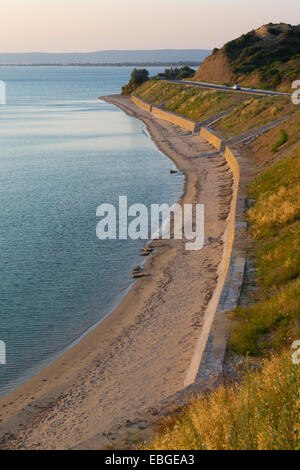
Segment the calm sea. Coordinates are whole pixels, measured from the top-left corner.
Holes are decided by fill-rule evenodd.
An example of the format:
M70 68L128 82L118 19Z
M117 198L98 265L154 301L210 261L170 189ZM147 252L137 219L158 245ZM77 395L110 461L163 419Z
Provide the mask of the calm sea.
M183 177L179 175L170 175L169 170L174 167L170 160L159 152L145 131L143 124L113 106L97 100L98 95L119 93L122 85L128 81L132 68L64 67L0 67L0 79L7 83L7 105L0 105L0 243L1 247L0 270L0 339L7 345L6 365L0 365L0 396L8 393L40 370L110 312L131 285L131 266L142 263L138 252L144 241L99 240L96 236L96 210L99 204L106 202L117 205L119 195L128 195L128 203L174 203L182 193ZM161 69L149 69L152 75Z

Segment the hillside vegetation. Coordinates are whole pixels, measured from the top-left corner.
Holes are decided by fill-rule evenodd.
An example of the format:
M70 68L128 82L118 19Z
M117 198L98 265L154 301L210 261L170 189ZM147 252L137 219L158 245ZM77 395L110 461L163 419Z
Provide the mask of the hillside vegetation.
M134 92L137 88L145 82L147 82L149 78L149 74L148 70L144 69L138 69L134 68L131 73L131 75L130 79L128 83L122 87L122 94L125 95L129 95Z
M249 195L255 202L247 213L251 236L255 242L254 261L257 272L254 289L249 289L246 305L240 306L232 313L234 324L229 347L240 356L262 358L259 370L247 372L240 385L222 385L216 391L205 396L201 395L185 408L179 417L170 417L161 424L162 430L146 448L158 450L165 449L220 449L232 450L245 449L300 449L300 365L293 364L291 344L300 338L300 153L299 149L300 129L300 112L297 108L291 118L285 123L255 140L247 150L258 163L264 164L249 188ZM280 138L282 141L274 155L272 148ZM231 114L231 119L238 119L240 108ZM257 116L260 121L266 111L261 108ZM245 122L242 130L248 130ZM253 125L249 119L248 128ZM281 139L282 132L287 136Z
M300 78L300 25L295 26L284 24L274 24L270 23L237 38L224 45L222 49L215 49L211 55L200 66L195 76L195 80L206 81L211 81L217 83L229 83L238 82L246 86L255 86L260 88L283 89L290 90L290 86L292 81Z
M170 416L161 423L161 430L152 442L144 447L151 449L184 449L300 449L300 365L292 362L292 343L300 338L300 152L299 148L300 132L300 106L291 105L290 98L280 97L247 97L237 94L221 93L173 84L148 81L137 90L137 94L147 101L196 120L201 121L224 109L235 108L215 125L216 129L225 139L284 117L288 119L256 139L246 147L247 154L253 158L253 165L259 164L257 175L248 187L248 196L252 203L246 214L253 246L249 258L254 268L254 279L245 287L242 304L232 312L233 329L228 349L249 361L250 366L239 384L231 385L223 384L214 392L198 397L177 416ZM260 30L265 41L273 41L268 34L280 37L283 33ZM260 364L254 370L252 364Z
M290 352L285 352L280 356L264 361L261 371L246 374L242 384L238 386L222 387L207 396L202 396L192 402L178 418L171 417L162 424L163 430L146 448L152 450L281 450L300 450L299 439L300 430L299 399L300 377L297 366L293 365L290 359Z
M249 186L249 195L255 202L247 214L250 230L250 235L255 242L255 249L252 256L257 272L254 288L249 289L246 303L232 311L233 329L229 348L241 356L254 356L256 362L260 358L260 367L256 370L249 368L239 385L221 385L215 392L199 396L176 417L171 416L161 424L161 431L146 448L159 450L218 449L232 450L247 449L300 449L300 365L292 362L292 343L300 338L300 153L298 144L300 137L300 111L298 107L291 118L280 127L271 130L251 144L248 151L258 163L262 163L263 167ZM272 148L281 137L283 131L285 136L274 155ZM235 119L240 112L239 107L230 117ZM264 111L256 115L261 119ZM248 130L245 123L242 130ZM253 126L250 119L249 127Z
M253 97L245 99L242 104L228 115L223 118L217 123L216 128L223 133L227 137L231 137L242 133L262 126L280 118L286 117L296 112L296 106L292 104L290 97L285 97L277 96L275 97Z
M200 122L224 110L233 108L246 101L246 95L222 92L215 91L192 86L187 86L174 83L169 83L161 81L149 80L136 90L135 95L156 106L161 106L162 108L184 116L190 119Z
M256 243L255 259L257 271L257 289L255 295L255 301L248 306L240 307L233 313L236 322L231 341L231 348L240 354L262 355L272 350L280 351L285 344L289 345L294 339L300 339L300 153L299 149L300 127L300 111L297 107L295 114L286 122L257 139L248 150L265 163L270 162L257 176L249 188L249 196L255 200L254 206L249 209L247 215L250 227L250 233Z

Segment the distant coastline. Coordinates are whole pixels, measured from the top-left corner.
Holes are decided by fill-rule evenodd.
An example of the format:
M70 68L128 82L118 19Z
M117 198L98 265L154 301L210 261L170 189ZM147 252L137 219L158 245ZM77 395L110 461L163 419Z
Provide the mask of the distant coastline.
M167 67L190 66L199 67L202 62L186 61L181 61L177 62L135 62L113 63L66 63L68 64L60 63L24 63L20 64L14 63L0 63L0 67L3 66L7 67L9 66L22 67L26 67L30 66L34 67L51 66L74 67L74 66L79 67L134 67L132 66L141 67Z
M188 65L192 64L199 65L206 57L210 55L211 50L205 49L159 49L157 50L106 50L90 52L74 52L58 53L34 52L6 53L0 51L0 64L11 65L68 65L113 66L152 65L157 64L158 66L165 65Z

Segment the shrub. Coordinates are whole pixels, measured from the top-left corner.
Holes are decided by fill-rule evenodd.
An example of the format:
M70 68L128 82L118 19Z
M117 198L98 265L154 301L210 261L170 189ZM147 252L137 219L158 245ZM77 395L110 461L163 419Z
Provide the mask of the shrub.
M174 67L176 68L171 67L170 69L165 69L164 73L161 73L156 76L159 77L165 78L171 80L176 79L180 79L191 78L195 75L195 70L187 66L182 66L184 67Z
M272 27L268 29L268 32L273 35L277 36L281 34L282 32L281 30L277 28Z
M277 141L273 146L272 144L271 151L272 153L276 153L281 146L287 142L288 138L288 136L286 132L282 129L280 129L279 133L279 137Z
M129 95L137 88L149 79L149 74L148 70L144 69L138 69L134 68L131 74L131 77L128 84L122 87L122 94L125 95Z

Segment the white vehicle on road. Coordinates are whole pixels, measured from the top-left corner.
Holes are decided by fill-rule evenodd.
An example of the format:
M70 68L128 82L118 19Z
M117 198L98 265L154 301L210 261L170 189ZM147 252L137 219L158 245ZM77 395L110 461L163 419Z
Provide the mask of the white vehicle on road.
M236 84L235 83L232 87L232 89L237 90L241 90L241 89L240 85Z

